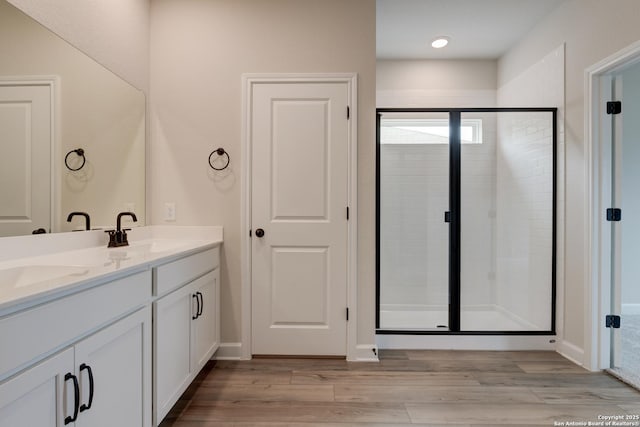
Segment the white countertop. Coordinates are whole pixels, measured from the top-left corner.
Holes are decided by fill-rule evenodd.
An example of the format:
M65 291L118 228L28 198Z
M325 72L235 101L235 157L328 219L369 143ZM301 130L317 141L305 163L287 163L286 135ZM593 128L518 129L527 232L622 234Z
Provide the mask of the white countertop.
M47 299L56 298L127 275L142 271L201 250L220 245L223 240L222 227L151 226L135 228L128 233L129 246L108 248L106 235L99 231L27 236L0 239L0 316L40 303Z

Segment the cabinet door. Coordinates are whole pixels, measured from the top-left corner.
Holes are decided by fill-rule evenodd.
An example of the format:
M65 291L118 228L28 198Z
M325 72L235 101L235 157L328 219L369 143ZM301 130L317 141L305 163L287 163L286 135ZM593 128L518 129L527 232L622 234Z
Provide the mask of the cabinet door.
M193 332L192 347L192 371L196 374L212 356L218 346L218 331L219 327L217 319L219 311L219 300L218 296L219 280L219 269L216 269L193 282L195 295L199 301L196 308L198 309L196 318L192 323Z
M62 427L67 416L73 417L74 411L75 389L71 378L65 382L65 374L74 372L74 360L73 349L69 349L47 359L13 378L0 384L0 426L23 427Z
M191 323L197 309L192 285L187 285L161 298L154 303L154 401L155 421L158 425L187 387L191 379L190 346Z
M75 347L75 363L80 384L81 406L76 426L80 427L89 426L93 427L106 426L130 427L151 426L151 313L149 308L145 307L78 343Z

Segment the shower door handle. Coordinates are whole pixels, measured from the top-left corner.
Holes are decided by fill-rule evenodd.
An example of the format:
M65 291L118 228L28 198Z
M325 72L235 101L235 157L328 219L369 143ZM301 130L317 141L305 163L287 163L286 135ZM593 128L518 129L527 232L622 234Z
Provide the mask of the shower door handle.
M449 211L445 211L444 214L444 222L446 223L450 223L451 221L451 212Z

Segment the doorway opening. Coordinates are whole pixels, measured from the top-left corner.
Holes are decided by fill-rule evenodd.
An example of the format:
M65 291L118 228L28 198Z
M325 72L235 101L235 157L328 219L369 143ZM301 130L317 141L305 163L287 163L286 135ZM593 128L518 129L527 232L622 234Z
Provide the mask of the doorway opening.
M385 109L377 109L377 255L376 334L555 335L556 182L557 108Z
M637 163L640 159L640 148L636 142L640 134L640 127L635 119L640 113L640 44L635 44L606 59L587 70L589 97L587 124L587 161L589 197L589 213L588 230L589 258L586 263L591 283L591 306L587 316L587 342L591 342L585 363L592 369L604 369L636 387L640 387L640 297L640 270L637 266L636 255L640 249L640 206L637 195Z

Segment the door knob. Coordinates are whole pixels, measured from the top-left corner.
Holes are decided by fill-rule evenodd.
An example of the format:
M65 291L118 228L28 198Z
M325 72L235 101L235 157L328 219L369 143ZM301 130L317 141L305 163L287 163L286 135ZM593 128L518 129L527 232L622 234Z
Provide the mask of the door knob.
M265 234L263 229L261 228L259 228L255 230L255 234L258 238L262 238L264 235Z

